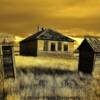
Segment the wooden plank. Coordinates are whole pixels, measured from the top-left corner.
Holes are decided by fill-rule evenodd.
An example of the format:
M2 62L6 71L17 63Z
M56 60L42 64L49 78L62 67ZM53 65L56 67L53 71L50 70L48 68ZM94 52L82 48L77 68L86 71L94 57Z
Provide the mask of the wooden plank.
M14 67L15 63L14 65L14 60L13 47L10 45L3 45L2 48L2 59L3 67L4 75L4 79L11 78L15 78L15 67L14 69L15 65Z

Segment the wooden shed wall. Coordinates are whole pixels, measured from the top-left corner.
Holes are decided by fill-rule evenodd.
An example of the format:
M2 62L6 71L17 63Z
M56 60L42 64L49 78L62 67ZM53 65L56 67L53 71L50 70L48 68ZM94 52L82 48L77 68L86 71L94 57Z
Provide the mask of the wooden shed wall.
M91 74L93 70L94 65L95 61L94 63L95 58L94 53L90 51L91 52L81 51L80 50L79 59L79 68L78 69L79 71L89 74L87 73Z
M84 72L85 73L92 74L93 69L95 61L95 55L91 46L85 41L81 46L79 49L79 64L78 71Z
M68 42L68 52L72 52L70 53L74 52L74 42Z
M44 41L46 40L35 40L33 41L21 42L20 45L20 55L25 55L29 56L27 55L32 56L36 56L40 54L42 53L40 52L44 52ZM55 45L55 52L61 53L59 52L64 53L73 52L74 48L74 42L70 43L69 42L61 41L62 43L62 48L60 52L58 49L58 42L60 41L54 41L48 40L48 51L46 52L52 52L51 49L51 43L54 43ZM68 51L64 51L64 44L68 45Z
M20 43L20 55L34 56L37 56L37 40L33 41L32 41Z
M68 45L68 51L66 52L73 52L74 50L74 42L67 42L61 41L62 43L62 48L61 52L64 52L64 44ZM51 43L55 43L55 44L56 49L55 47L57 53L59 51L58 48L58 42L60 41L53 41L49 40L48 43L48 51L51 51ZM44 51L44 41L46 40L38 40L38 51Z
M44 40L38 40L38 51L43 51L44 47Z

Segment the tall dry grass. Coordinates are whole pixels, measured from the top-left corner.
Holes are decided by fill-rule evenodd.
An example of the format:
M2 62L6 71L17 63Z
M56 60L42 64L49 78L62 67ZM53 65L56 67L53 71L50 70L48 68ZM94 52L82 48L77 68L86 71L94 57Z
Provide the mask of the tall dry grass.
M73 70L77 69L78 61L77 59L71 59L67 58L69 59L65 58L60 58L46 57L41 56L39 57L28 57L20 56L16 56L16 60L15 58L16 62L16 67L19 68L17 67L24 68L34 68L35 67L40 68L40 67L44 68L59 69L66 69L67 70L68 69Z
M73 71L77 69L77 65L78 63L77 59L64 59L58 58L60 59L55 58L51 58L47 57L46 58L42 57L38 57L36 58L32 57L26 58L28 57L23 57L17 56L16 59L16 63L17 73L16 78L15 80L11 79L6 80L4 81L4 85L5 99L8 100L54 100L77 100L99 100L100 98L100 72L99 68L100 64L100 60L99 57L96 61L95 69L94 70L93 77L89 75L84 75L81 73L78 74L77 71ZM44 69L50 68L54 70L57 68L58 69L64 69L68 70L68 73L57 74L57 73L50 74L42 73L35 73L32 71L32 67L34 69L35 67L40 68L42 67ZM27 70L25 71L23 71L22 68L25 69ZM28 68L29 70L26 69ZM51 97L53 98L50 98Z
M42 97L39 99L43 100L45 100L41 98L44 96L57 96L69 98L77 98L76 100L80 99L81 100L99 100L100 98L100 81L99 81L95 79L90 76L80 75L76 73L70 74L60 75L48 75L44 74L35 76L32 72L26 74L24 73L20 73L15 81L10 80L6 81L5 82L5 90L7 93L7 95L6 100L33 100L33 98L38 97ZM44 99L47 100L49 99ZM62 100L64 99L59 99ZM38 98L37 100L39 100ZM75 99L71 99L73 100ZM30 98L32 99L29 99Z

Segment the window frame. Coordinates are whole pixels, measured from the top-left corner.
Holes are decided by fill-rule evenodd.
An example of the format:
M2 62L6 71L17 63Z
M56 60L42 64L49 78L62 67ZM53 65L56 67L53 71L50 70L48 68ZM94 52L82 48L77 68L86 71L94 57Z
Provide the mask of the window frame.
M62 51L62 42L60 40L58 43L58 51Z
M44 40L44 46L43 51L48 51L49 48L49 44L48 40Z

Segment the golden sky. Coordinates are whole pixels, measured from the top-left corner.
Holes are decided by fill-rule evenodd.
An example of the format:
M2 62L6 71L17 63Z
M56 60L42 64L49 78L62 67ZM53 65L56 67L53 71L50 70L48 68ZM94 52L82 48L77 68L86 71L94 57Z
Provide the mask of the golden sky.
M37 25L38 25L51 28L62 31L62 32L66 32L69 30L76 32L75 35L83 34L79 32L82 31L89 33L87 32L96 32L98 36L99 35L100 29L100 0L0 0L0 32L5 32L15 34L22 36L28 35L28 34L33 32L37 30L36 29Z

